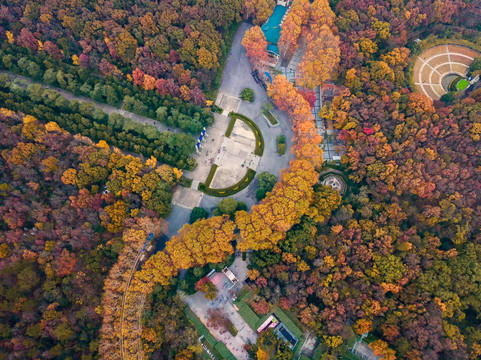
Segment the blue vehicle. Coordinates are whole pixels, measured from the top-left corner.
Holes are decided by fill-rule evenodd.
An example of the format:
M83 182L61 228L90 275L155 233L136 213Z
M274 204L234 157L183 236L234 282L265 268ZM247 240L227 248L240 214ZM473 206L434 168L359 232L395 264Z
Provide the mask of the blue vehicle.
M141 252L144 252L147 246L150 242L152 239L154 234L152 233L151 233L144 244L143 248L142 248Z

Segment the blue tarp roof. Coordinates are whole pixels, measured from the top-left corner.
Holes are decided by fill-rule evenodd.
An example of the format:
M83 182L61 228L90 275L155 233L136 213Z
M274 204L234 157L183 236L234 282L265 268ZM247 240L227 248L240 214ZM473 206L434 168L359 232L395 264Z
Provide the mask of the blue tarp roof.
M272 44L268 44L267 46L267 50L275 53L278 55L280 54L279 50L277 46L277 45Z
M274 10L273 14L269 18L267 21L261 28L266 38L267 42L273 44L277 44L279 40L281 28L280 23L283 17L287 10L287 8L281 5L277 5Z

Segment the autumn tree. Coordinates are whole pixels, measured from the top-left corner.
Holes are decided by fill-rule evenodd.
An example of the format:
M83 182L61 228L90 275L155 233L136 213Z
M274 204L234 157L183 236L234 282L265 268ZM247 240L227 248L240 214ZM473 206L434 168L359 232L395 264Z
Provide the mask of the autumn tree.
M200 220L191 225L186 225L179 231L178 235L174 236L166 245L166 251L172 259L173 266L178 269L187 269L193 266L202 266L208 263L215 263L223 261L226 255L234 253L231 243L234 237L235 224L229 220L227 216L218 216L207 219ZM208 243L208 247L204 246Z
M276 4L274 0L249 0L244 2L242 9L242 13L245 20L252 19L253 25L260 25L264 23L268 19L272 13Z
M334 25L335 15L331 9L328 0L314 0L310 6L309 19L309 26L312 32L316 34L320 32L323 25L325 25L330 28Z
M204 277L197 282L195 286L195 290L200 291L203 293L206 298L212 301L216 298L218 291L216 287L209 278L205 277Z
M264 34L259 26L255 26L247 30L242 41L242 44L245 48L249 59L255 68L259 68L263 62L267 62L269 58L267 50L267 42Z
M289 13L287 14L281 30L281 34L279 40L278 45L282 56L284 56L289 52L294 52L298 45L298 40L303 26L307 24L309 16L309 8L310 4L308 0L294 0L290 7Z
M340 58L339 39L338 37L334 36L327 26L323 25L314 38L309 38L307 42L308 42L307 50L303 57L303 58L297 69L297 75L296 83L300 86L312 89L319 85L324 81L330 78L337 67Z

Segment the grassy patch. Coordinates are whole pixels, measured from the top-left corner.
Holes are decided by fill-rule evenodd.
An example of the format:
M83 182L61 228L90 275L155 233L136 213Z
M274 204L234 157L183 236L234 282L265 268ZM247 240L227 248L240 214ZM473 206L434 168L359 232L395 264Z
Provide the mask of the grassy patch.
M187 317L193 324L195 328L200 335L204 335L203 342L216 358L217 359L236 360L233 355L222 342L218 342L205 326L190 308L187 306L184 311Z
M231 119L229 123L228 127L226 131L225 136L229 138L232 132L234 126L237 119L236 117L231 117Z
M262 113L269 121L272 125L277 125L278 123L277 119L274 116L268 109L264 109L262 112Z
M273 313L278 317L280 321L284 323L287 328L291 331L293 335L299 339L302 337L303 333L296 323L297 319L295 320L291 318L294 316L290 316L280 308L276 305L274 307Z
M207 182L199 184L199 190L203 191L205 194L218 197L225 197L233 195L239 192L248 186L255 176L256 172L251 169L247 169L246 175L237 183L229 187L220 189L215 189L209 188L210 181L207 186ZM212 168L211 171L212 173Z
M186 316L193 324L195 328L200 335L204 335L204 337L205 341L209 343L213 346L218 342L205 326L191 309L187 306L186 307L184 311Z
M264 151L264 140L261 132L258 126L251 120L245 116L241 114L236 113L232 113L229 115L233 118L237 118L240 119L246 123L251 129L254 133L256 140L256 147L255 152L254 150L255 155L262 156Z
M245 286L238 292L237 297L237 301L242 301L247 297L251 295L251 290L249 286Z
M458 91L462 91L466 89L469 85L469 81L468 81L465 79L461 79L457 84L456 86Z
M257 323L259 322L259 318L257 314L251 309L249 305L245 304L247 303L243 301L238 301L234 304L239 308L239 311L238 311L241 316L247 323L251 328L254 331L256 331L258 327L256 327Z
M206 181L202 184L205 185L207 187L209 187L212 181L218 166L217 164L213 164L208 175Z
M239 309L239 313L255 332L265 321L270 315L274 314L292 333L296 338L300 339L303 335L300 324L294 314L286 312L274 304L273 310L260 318L247 304L252 295L251 289L247 286L246 286L239 291L235 304Z
M231 321L228 321L226 328L228 330L231 335L235 337L237 335L238 331Z
M277 137L277 150L278 154L283 155L284 155L286 151L285 137L284 135L280 135L278 136Z
M237 360L233 355L228 349L223 342L218 342L215 346L214 348L216 352L221 356L217 357L220 359L231 360Z

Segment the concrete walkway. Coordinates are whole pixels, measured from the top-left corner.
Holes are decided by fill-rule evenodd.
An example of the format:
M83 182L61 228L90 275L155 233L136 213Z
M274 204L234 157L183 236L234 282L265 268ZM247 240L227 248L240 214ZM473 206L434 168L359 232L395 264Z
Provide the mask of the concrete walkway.
M238 107L237 112L246 116L256 123L260 130L263 136L265 145L264 154L260 159L257 169L257 173L264 171L271 173L279 177L281 170L287 168L293 156L290 152L293 133L291 127L291 123L286 113L278 110L271 111L276 117L279 122L279 126L273 127L269 126L261 113L263 104L269 101L269 97L263 88L255 82L251 74L251 68L245 50L241 43L245 33L252 25L243 22L236 34L226 62L221 84L218 95L218 100L225 94L238 97L244 88L250 88L254 90L256 100L252 103L243 100ZM245 202L250 207L256 203L255 194L257 187L257 182L255 179L249 186L240 192L233 196L237 200ZM222 198L213 197L205 194L200 204L203 208L210 209L214 209ZM277 148L276 139L278 135L285 135L286 139L286 154L282 156L277 154Z
M198 292L192 296L185 295L181 298L191 309L214 336L217 340L223 342L235 357L239 360L246 360L250 359L249 355L244 349L244 345L248 343L255 343L258 335L253 331L235 309L232 300L233 290L229 290L231 283L223 273L217 273L211 279L218 289L217 297L212 301L205 298L202 292ZM209 309L219 309L232 323L238 331L237 336L232 336L229 332L224 329L217 329L208 326L209 319L208 312ZM247 265L248 261L243 261L241 257L237 256L233 264L229 268L237 278L239 282L234 289L239 290L242 286L243 281L247 278Z
M179 129L167 126L156 120L121 109L107 104L97 102L87 97L76 95L68 91L38 82L32 80L32 79L16 74L4 71L0 71L0 73L8 75L11 80L20 79L30 84L40 84L43 88L53 90L60 94L67 99L71 101L87 102L88 103L108 114L117 113L135 122L145 125L153 125L160 132L168 131L174 133L179 133L183 131Z

